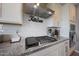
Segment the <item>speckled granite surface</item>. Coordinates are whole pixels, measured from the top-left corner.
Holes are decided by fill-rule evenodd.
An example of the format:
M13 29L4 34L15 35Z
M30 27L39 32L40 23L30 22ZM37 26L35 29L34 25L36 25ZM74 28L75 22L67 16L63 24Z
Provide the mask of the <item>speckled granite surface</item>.
M25 44L23 38L20 42L14 43L4 43L2 44L1 42L0 47L0 56L16 56L20 55L20 54L25 52Z
M24 56L29 54L34 51L35 51L35 52L44 48L45 47L46 48L47 47L51 47L49 46L57 44L66 40L66 38L62 38L62 36L59 41L58 39L58 41L46 44L43 44L39 46L30 48L29 49L25 49L25 40L23 39L20 40L22 41L15 43L13 43L9 44L11 43L0 44L0 56L20 56L20 55Z

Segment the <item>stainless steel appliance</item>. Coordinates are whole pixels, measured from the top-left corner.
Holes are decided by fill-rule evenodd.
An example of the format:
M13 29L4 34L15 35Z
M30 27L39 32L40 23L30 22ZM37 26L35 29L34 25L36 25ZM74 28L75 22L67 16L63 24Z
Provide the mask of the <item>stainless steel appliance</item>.
M25 43L26 49L32 47L38 46L40 42L41 45L42 44L46 44L52 42L57 41L57 40L51 37L47 36L40 36L36 37L29 37L25 39Z
M48 36L50 37L54 37L52 38L58 39L60 34L60 27L48 27Z
M70 41L69 39L70 47L73 47L75 44L75 38L76 34L75 29L75 25L74 24L70 24L70 34L69 32Z

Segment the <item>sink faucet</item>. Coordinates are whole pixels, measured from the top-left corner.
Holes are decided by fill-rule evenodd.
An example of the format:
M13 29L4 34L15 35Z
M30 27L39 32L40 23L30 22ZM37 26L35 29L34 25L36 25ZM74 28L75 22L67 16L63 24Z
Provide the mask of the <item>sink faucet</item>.
M19 35L19 31L17 29L16 33L20 38L21 36Z

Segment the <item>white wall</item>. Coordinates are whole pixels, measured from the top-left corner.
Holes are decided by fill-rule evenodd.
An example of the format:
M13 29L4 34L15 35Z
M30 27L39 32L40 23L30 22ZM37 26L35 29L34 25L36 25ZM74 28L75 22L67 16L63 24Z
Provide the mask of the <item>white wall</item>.
M60 26L60 34L61 36L69 38L70 25L69 24L69 5L67 4L64 5L62 5L62 7L61 17Z
M43 23L36 22L28 21L28 19L29 19L27 15L24 15L24 20L23 18L24 22L23 25L19 26L21 25L15 25L3 24L3 33L8 33L14 35L15 35L17 30L18 30L20 35L24 38L26 37L39 36L43 36L47 35L47 27L49 26L53 26L53 24L52 17L48 18L49 19L44 19L40 18L40 20L43 20Z
M0 32L0 33L4 33L11 34L13 38L14 37L17 37L16 31L18 30L21 37L23 38L30 37L43 36L47 36L47 27L55 26L54 25L52 19L54 18L51 17L47 19L44 19L40 18L40 20L43 20L43 23L36 22L28 21L28 19L29 19L27 15L24 15L23 21L25 22L20 26L21 25L13 25L7 24L3 24L3 28L2 26L3 30L2 28L3 32ZM18 41L19 39L14 40L16 39L12 39L12 41Z
M60 18L60 17L57 16L57 18L56 17L53 17L55 14L49 18L48 19L41 19L44 21L43 23L33 22L32 21L28 21L28 16L26 15L23 17L24 19L22 19L27 21L24 21L24 22L22 26L18 26L18 25L6 25L5 23L3 27L5 33L13 33L14 34L16 33L17 30L19 30L20 35L25 38L25 37L32 37L32 36L44 36L47 35L47 27L49 26L50 28L51 26L55 26L55 23L54 23L55 19L57 19ZM61 22L60 22L61 23L60 26L61 28L60 28L60 34L61 36L69 37L69 27L68 26L70 25L68 24L69 22L68 22L68 18L67 17L68 17L68 10L67 9L68 9L67 5L64 6L62 6L62 13L61 14L62 17L61 17ZM56 8L58 10L59 9L60 10L60 8L59 8L60 6ZM59 16L59 12L57 12ZM54 6L55 7L55 5ZM58 4L59 5L59 4ZM57 5L56 5L57 6ZM57 8L58 8L58 9ZM53 20L54 20L54 21ZM58 23L58 22L57 23Z
M47 20L49 19L39 19L44 21L43 22L43 23L36 22L30 21L27 20L29 19L27 15L25 15L24 18L24 22L20 30L20 32L21 36L26 37L39 36L43 36L47 35Z
M52 27L55 26L53 20L53 16L51 16L51 17L47 19L47 25L48 27Z
M58 19L58 16L57 13L59 14L58 10L59 10L59 4L57 4L57 5L55 3L54 8L53 8L55 11L56 14L53 15L54 15L47 19L41 19L45 21L43 23L36 23L36 22L28 21L28 16L25 17L24 15L24 18L26 21L25 23L23 23L23 25L21 26L21 28L19 28L20 29L19 31L21 36L27 37L26 36L29 37L29 36L44 36L44 35L47 35L47 28L48 26L51 27L51 26L55 26L56 25L55 23L57 22L53 22L56 21L56 19ZM3 17L5 21L6 19L10 21L10 18L12 22L13 18L15 19L15 18L18 18L19 19L18 16L21 16L21 14L19 14L19 12L21 9L18 9L18 8L21 8L19 7L21 4L3 4L4 7L3 9L3 12L2 13L3 13L3 16L5 16L5 17ZM9 32L9 33L15 33L18 28L18 26L17 25L6 25L5 23L3 27L3 29L5 29L4 32L8 33ZM15 17L14 14L17 13ZM55 8L55 5L56 5L56 8ZM9 15L8 15L9 12ZM19 21L19 20L16 20ZM7 9L5 10L5 9ZM18 10L20 10L18 11ZM14 11L12 12L12 11ZM12 14L10 15L10 14ZM14 5L15 5L15 6ZM17 5L17 6L16 5ZM52 8L52 7L51 7ZM10 11L9 11L10 10ZM57 10L57 11L56 10ZM12 15L13 14L13 15ZM19 14L19 15L18 14ZM18 16L17 15L18 15ZM57 16L56 16L57 15ZM17 16L17 17L16 16ZM12 18L12 19L11 18ZM21 19L21 18L20 18ZM20 27L20 26L19 27Z

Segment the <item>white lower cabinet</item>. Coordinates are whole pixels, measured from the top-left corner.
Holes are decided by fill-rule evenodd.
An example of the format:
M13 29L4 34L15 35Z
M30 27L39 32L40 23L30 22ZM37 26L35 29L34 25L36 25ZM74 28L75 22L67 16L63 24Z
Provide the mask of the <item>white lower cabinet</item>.
M69 40L65 41L65 52L66 56L69 56Z
M65 41L61 43L58 44L58 56L68 56L69 54L69 40Z
M68 40L63 42L62 42L52 46L39 51L29 55L32 56L67 56L68 54L68 52L69 48L68 50L69 46Z
M58 55L61 56L65 56L65 43L62 43L58 44Z
M35 53L31 54L31 56L54 56L58 54L56 44L55 46L49 47L40 51L39 51Z

